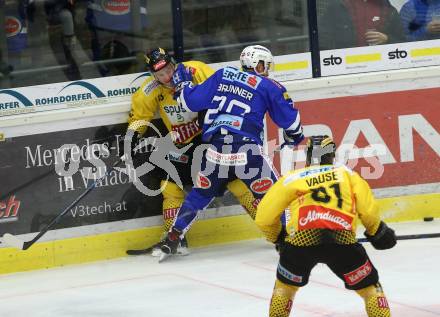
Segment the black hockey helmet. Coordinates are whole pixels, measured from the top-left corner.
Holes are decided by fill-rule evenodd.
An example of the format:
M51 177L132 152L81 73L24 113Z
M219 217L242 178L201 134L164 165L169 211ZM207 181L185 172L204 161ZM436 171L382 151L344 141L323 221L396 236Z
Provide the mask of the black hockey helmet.
M332 138L327 135L320 135L316 136L312 136L308 139L307 143L306 164L307 166L312 165L318 165L333 164L335 156L336 150L336 145Z
M176 64L173 58L174 57L171 57L167 50L159 47L153 49L149 51L144 55L148 70L152 72L156 72L168 65L170 63Z

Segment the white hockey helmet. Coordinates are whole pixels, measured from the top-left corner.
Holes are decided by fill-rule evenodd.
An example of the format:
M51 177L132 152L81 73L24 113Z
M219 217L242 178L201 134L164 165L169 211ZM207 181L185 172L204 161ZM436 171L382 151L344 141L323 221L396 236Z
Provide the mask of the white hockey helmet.
M252 69L258 74L263 74L270 71L274 70L274 59L272 54L269 49L263 46L259 45L253 45L245 47L240 56L240 62L243 70L247 70ZM257 72L256 67L260 61L264 63L264 72Z

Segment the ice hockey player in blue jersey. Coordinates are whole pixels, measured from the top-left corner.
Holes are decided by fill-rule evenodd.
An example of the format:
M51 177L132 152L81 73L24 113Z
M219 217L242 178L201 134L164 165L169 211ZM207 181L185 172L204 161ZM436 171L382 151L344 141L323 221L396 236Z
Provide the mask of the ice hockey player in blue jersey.
M258 144L262 144L263 120L267 111L278 126L284 129L286 141L292 142L301 135L301 128L298 110L294 108L293 102L283 86L279 83L267 77L269 72L274 66L272 54L267 48L259 45L245 47L240 57L242 71L233 67L226 67L219 70L203 84L181 90L178 100L182 106L193 111L199 111L208 109L203 128L205 141L209 141L211 137L217 133L223 128L235 134L250 138ZM176 84L183 88L186 83L190 83L191 74L181 65L176 73Z
M278 178L271 164L263 154L264 116L268 112L273 121L284 130L285 145L296 146L304 139L299 113L285 89L280 83L268 78L269 73L274 67L273 56L267 48L259 45L245 47L239 59L243 70L232 67L225 67L216 72L202 84L193 86L191 82L192 75L190 70L181 65L177 67L173 80L176 90L176 97L180 105L188 111L197 112L207 110L203 126L203 140L207 143L200 162L192 161L192 174L196 184L186 198L162 247L160 262L176 252L179 239L183 237L195 220L198 212L207 208L214 197L221 195L226 183L232 179L239 178L245 183L259 201Z

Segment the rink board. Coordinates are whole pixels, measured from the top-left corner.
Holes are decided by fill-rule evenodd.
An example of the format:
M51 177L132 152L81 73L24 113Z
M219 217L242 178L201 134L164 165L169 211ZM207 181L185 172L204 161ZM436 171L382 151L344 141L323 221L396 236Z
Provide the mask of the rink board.
M379 200L384 219L391 221L406 221L431 217L440 217L440 177L440 112L439 85L440 67L427 68L286 82L286 88L300 110L305 135L329 134L340 144L352 144L354 149L348 165L365 177L375 191L380 190ZM80 215L81 209L68 214L59 225L64 229L49 231L41 241L26 251L0 247L0 274L115 258L125 256L125 249L145 247L157 241L161 233L160 208L150 215L141 215L135 210L128 214L95 214L99 206L112 206L117 202L108 200L122 196L133 186L123 180L96 189L82 203L82 207L94 207L95 213ZM63 137L79 146L97 138L99 125L107 128L111 134L112 127L125 121L130 105L123 97L107 103L88 104L87 108L72 104L60 110L17 116L0 117L0 145L4 151L2 174L9 168L13 172L1 177L0 192L3 195L22 182L42 175L54 166L47 157L64 142ZM50 218L57 214L90 184L82 173L77 173L70 182L55 175L49 176L44 182L28 188L28 194L19 193L0 199L0 233L26 234L26 240L30 240ZM232 206L235 212L228 214L216 211L213 218L198 221L187 235L192 247L262 237L251 220L238 206ZM285 152L274 154L275 164L284 172L294 166L299 169L301 150L294 159ZM268 153L273 153L280 143L280 131L267 123L266 136ZM117 152L116 145L109 145L111 156L106 155L106 165L114 161ZM102 223L114 228L110 231L95 230ZM130 221L136 222L136 227L126 228L123 224ZM87 159L82 159L80 168L89 167ZM379 175L371 175L375 170L380 172L382 167L384 172ZM36 153L41 148L42 163ZM41 221L31 221L38 215ZM74 235L64 234L76 230ZM131 94L131 88L123 91ZM43 210L42 216L36 213Z
M0 274L39 269L104 260L126 256L126 249L139 249L157 242L162 232L161 225L147 228L87 236L75 238L37 243L29 249L25 251L8 248L0 249ZM242 240L261 238L261 234L249 216L245 215L232 216L202 220L195 223L188 235L190 247L198 247L208 245L225 243ZM440 217L440 195L435 194L418 195L378 199L380 207L383 212L383 219L389 222L420 220L426 217Z

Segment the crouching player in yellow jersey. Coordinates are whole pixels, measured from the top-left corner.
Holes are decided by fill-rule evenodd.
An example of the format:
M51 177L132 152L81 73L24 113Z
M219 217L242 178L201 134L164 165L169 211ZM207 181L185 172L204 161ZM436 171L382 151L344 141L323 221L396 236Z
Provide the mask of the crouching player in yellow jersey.
M357 292L364 300L368 317L386 317L391 315L387 300L379 282L378 273L362 245L358 243L355 236L357 219L359 218L366 229L365 235L376 249L390 249L396 244L396 237L393 230L380 220L378 206L368 184L361 176L342 165L335 165L334 161L336 145L329 136L312 136L307 142L307 159L305 168L291 172L279 179L264 197L258 206L256 222L269 241L279 244L280 258L277 270L277 277L270 305L270 317L278 317L289 316L295 294L299 288L307 284L311 270L318 263L325 263L345 284L346 288ZM290 216L286 225L287 234L281 230L279 218L286 208L290 208ZM279 231L279 237L273 234Z
M191 164L194 150L201 142L202 128L198 121L198 113L185 110L173 99L174 87L171 80L176 68L176 63L169 53L163 48L156 48L149 51L145 54L146 65L152 76L147 79L132 97L132 105L128 120L129 124L127 134L132 136L131 140L122 137L119 148L120 156L129 153L124 153L124 142L131 143L131 149L126 149L133 157L134 166L138 167L149 161L150 151L140 151L134 155L133 149L137 146L139 139L146 131L151 121L158 112L166 129L165 134L171 131L174 145L179 149L191 144L193 145L182 154L174 152L168 153L168 160L175 167L182 184L192 187ZM164 233L168 232L178 211L183 203L185 196L184 192L166 173L163 169L157 167L140 178L141 182L148 188L148 177L154 177L162 180ZM235 180L227 184L227 188L235 197L253 219L255 218L256 208L258 201L241 180ZM194 84L200 84L213 74L214 70L203 62L195 61L182 62L191 71ZM152 252L153 256L160 256L160 248L162 241L152 247L140 250L128 250L127 253L132 255ZM180 242L178 249L178 254L184 255L188 254L187 243L184 237Z

